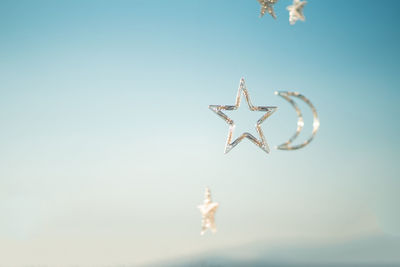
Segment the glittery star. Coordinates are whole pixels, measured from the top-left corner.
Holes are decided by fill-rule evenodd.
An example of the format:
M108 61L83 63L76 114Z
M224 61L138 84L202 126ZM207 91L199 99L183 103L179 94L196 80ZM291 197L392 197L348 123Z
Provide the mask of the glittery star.
M210 229L214 234L216 231L215 218L214 216L219 204L215 202L212 202L211 198L211 194L209 188L206 188L205 194L205 198L203 204L198 206L202 215L202 229L200 234L203 236L207 229Z
M277 107L267 106L253 106L250 99L243 77L240 81L235 105L210 105L209 108L224 120L228 123L229 127L228 135L225 147L225 153L227 153L241 141L245 138L249 139L255 144L267 153L270 151L262 130L260 125L270 116L276 111ZM236 110L239 108L241 99L241 94L243 94L245 98L249 108L252 111L264 111L265 113L256 123L256 129L260 137L260 140L255 137L251 134L247 132L243 133L237 138L232 142L232 139L235 126L234 121L220 110Z
M293 0L293 4L287 7L287 9L289 12L289 21L291 25L293 25L295 24L297 20L305 21L305 18L303 12L303 10L304 6L308 3L305 1L301 2L300 0Z
M259 4L260 2L261 8L260 17L263 17L267 11L274 19L276 19L276 16L273 7L273 5L277 3L279 1L277 0L258 0Z

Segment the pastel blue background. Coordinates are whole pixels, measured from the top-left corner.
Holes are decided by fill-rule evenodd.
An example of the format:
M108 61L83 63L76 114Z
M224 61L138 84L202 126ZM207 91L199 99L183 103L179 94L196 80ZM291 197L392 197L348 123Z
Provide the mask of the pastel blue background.
M167 0L103 1L2 1L0 5L0 235L1 266L32 264L67 265L137 264L157 261L255 242L335 242L373 235L400 236L399 129L399 76L400 70L398 1L367 1L363 0L309 1L304 10L306 21L290 26L286 7L292 1L282 0L276 4L277 21L267 15L260 20L258 1ZM225 156L223 152L228 126L207 108L209 104L234 104L240 77L245 77L253 105L277 105L279 110L262 125L271 149L290 137L296 127L296 114L287 102L273 95L275 90L296 90L308 97L318 109L322 125L314 141L304 149L291 152L272 150L269 156L246 139ZM195 205L202 203L205 186L210 186L214 200L220 203L217 218L218 234L199 237L200 214ZM253 122L262 115L253 113L244 108L230 114L237 122L237 132L248 131L255 133ZM307 137L312 119L310 112L300 103L304 111L306 127L299 141Z

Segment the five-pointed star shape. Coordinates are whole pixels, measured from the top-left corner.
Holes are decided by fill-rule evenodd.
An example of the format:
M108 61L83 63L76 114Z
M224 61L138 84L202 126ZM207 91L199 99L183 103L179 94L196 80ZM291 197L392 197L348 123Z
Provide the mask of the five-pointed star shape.
M260 17L263 17L267 11L274 19L276 19L276 16L273 7L273 5L277 3L279 1L277 0L258 0L259 4L260 2L261 8Z
M202 229L200 234L203 236L207 229L210 229L214 234L216 231L215 218L214 216L219 204L211 201L211 194L209 188L206 188L205 195L204 203L203 204L198 206L202 215Z
M303 10L304 6L308 3L305 1L301 2L300 0L293 0L293 4L287 7L287 9L289 12L289 21L291 25L293 25L295 24L297 20L305 21L305 18L303 12Z
M209 108L229 124L229 130L227 139L225 147L225 153L227 153L241 141L245 138L249 139L255 144L267 153L270 151L262 130L260 125L270 116L276 111L277 107L267 106L253 106L250 99L243 77L240 81L235 105L209 105ZM260 137L260 140L255 137L251 134L246 132L242 134L232 142L233 134L235 126L234 121L220 110L237 110L240 105L241 96L242 92L251 111L264 111L265 113L256 123L256 129Z

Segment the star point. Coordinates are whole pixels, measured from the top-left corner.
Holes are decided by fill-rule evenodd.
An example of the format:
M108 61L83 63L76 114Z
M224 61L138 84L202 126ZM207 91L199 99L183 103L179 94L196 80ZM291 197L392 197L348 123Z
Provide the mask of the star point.
M239 85L238 92L236 98L235 105L210 105L209 108L226 122L229 126L229 130L224 152L225 154L232 150L233 148L245 138L249 139L251 141L264 151L269 154L270 150L261 128L261 124L277 110L277 107L271 106L254 106L251 102L249 94L247 90L244 78L241 78ZM243 94L250 110L253 111L261 111L266 112L261 118L257 120L256 125L256 130L259 135L260 139L247 132L242 133L239 137L232 141L235 127L234 121L221 111L223 110L230 111L238 109L240 105L241 101L241 95Z

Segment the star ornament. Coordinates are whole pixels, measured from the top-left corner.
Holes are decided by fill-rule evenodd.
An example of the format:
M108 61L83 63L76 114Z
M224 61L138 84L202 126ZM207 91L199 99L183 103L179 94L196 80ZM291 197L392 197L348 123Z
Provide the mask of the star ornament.
M277 0L258 0L261 6L260 17L263 17L267 11L275 20L276 18L276 16L273 7L273 5L277 3L279 1Z
M249 95L245 83L245 79L241 78L236 99L235 105L209 105L209 108L225 121L229 126L229 130L224 152L227 153L245 138L247 138L255 144L260 148L268 154L270 150L263 133L261 126L262 123L277 110L277 107L269 106L255 106L251 103ZM242 93L245 98L249 108L252 111L260 111L265 112L263 116L257 121L255 126L260 139L247 132L243 133L232 142L235 126L234 121L227 116L222 110L226 110L230 111L239 109L241 98Z
M305 1L301 2L300 0L293 0L293 1L292 5L288 6L287 9L289 12L289 21L291 25L293 25L295 24L297 20L305 21L305 17L303 13L303 10L304 6L308 3Z
M211 193L209 189L210 188L206 188L205 194L205 198L203 204L198 206L202 215L202 229L200 234L202 235L209 229L214 233L216 232L215 217L215 213L219 205L218 203L214 202L212 202L211 197Z

